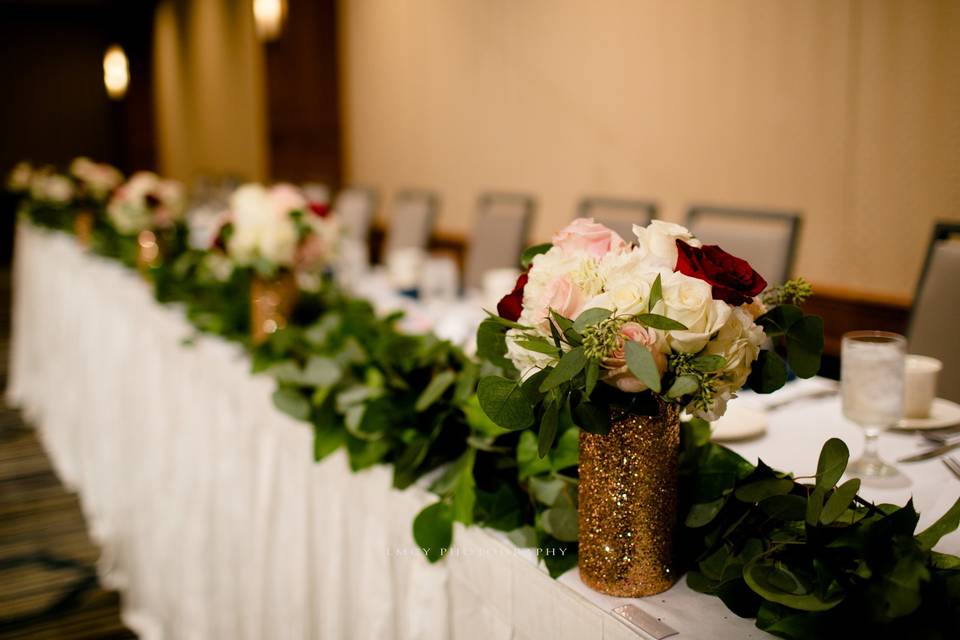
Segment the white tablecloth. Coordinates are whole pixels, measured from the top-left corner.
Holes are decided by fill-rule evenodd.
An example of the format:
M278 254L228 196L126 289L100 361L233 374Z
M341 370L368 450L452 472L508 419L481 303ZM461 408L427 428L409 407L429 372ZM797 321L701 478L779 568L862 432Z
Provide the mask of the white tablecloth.
M479 639L590 638L626 639L640 637L609 612L628 600L603 596L584 587L575 569L554 582L530 552L518 550L496 531L458 527L450 557L434 566L418 556L411 532L412 517L433 498L417 486L402 492L390 488L390 470L381 466L354 475L340 453L314 464L310 428L276 411L271 405L272 379L249 374L249 362L238 346L213 337L198 337L190 346L181 343L194 333L177 307L159 307L137 275L113 262L84 254L70 237L20 224L17 233L9 397L33 420L63 482L79 493L91 533L102 549L101 574L106 583L122 591L124 620L145 638L475 638ZM835 432L855 448L860 436L839 420L835 401L799 402L771 415L771 436L737 450L781 468L810 471L824 439ZM759 638L767 635L728 611L719 599L691 592L682 582L663 595L632 601L690 638ZM917 503L927 521L944 510L960 489L935 462L913 467ZM905 436L890 436L881 443L885 453L915 446ZM960 538L955 534L940 547L953 552L960 550Z

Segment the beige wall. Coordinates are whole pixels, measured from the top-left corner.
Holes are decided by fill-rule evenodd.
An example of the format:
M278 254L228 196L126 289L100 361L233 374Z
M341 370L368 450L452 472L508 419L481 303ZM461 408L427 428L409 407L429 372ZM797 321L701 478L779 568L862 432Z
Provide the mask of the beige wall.
M345 170L348 180L375 185L387 195L401 186L437 188L443 199L440 229L468 233L475 194L485 188L532 191L541 206L533 235L542 240L571 217L577 199L586 194L650 197L661 202L663 218L681 221L687 205L694 201L804 210L806 218L797 271L814 282L898 297L911 295L934 218L960 218L960 2L844 0L749 1L521 0L340 0Z
M156 10L154 72L159 168L163 174L189 181L203 174L235 174L248 179L263 180L267 173L267 143L262 51L254 32L252 10L250 0L162 0Z

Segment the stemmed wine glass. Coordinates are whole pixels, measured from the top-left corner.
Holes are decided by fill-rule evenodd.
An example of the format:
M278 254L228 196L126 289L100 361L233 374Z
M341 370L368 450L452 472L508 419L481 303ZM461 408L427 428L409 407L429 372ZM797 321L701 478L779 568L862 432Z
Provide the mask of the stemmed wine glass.
M843 412L845 417L861 426L865 432L865 444L862 456L849 465L848 473L866 479L890 478L900 475L898 469L880 459L877 449L877 439L881 432L897 424L902 417L903 410L906 340L902 335L879 331L855 331L843 334L841 353L841 381Z

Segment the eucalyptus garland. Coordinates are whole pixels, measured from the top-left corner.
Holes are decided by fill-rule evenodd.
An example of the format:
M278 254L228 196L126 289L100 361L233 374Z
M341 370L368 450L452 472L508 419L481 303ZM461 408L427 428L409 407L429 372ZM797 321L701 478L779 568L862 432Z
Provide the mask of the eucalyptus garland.
M432 335L409 335L397 329L398 314L380 318L369 303L348 297L328 282L319 294L303 296L290 324L252 351L253 371L271 375L278 381L273 401L280 410L313 425L316 460L344 448L354 471L379 463L392 466L394 486L404 488L430 475L438 500L415 517L413 534L431 562L441 559L440 550L451 546L455 522L503 530L518 546L563 548L565 553L542 557L554 577L576 566L578 425L590 415L561 420L546 445L530 428L507 430L494 423L481 409L477 394L478 379L488 377L515 378L516 372L504 355L502 323L485 321L478 335L479 359L471 359L455 346ZM757 627L784 638L821 638L863 633L876 637L956 638L960 632L960 558L931 550L938 540L960 524L960 501L924 532L915 533L918 517L913 505L871 504L858 497L859 480L838 484L849 458L845 444L833 438L824 445L815 477L795 478L760 463L754 466L730 450L709 441L709 424L695 419L683 424L679 471L682 520L676 546L676 563L692 589L719 597L736 615L756 618ZM239 268L225 281L206 269L204 254L187 248L181 229L168 240L163 261L148 272L160 301L183 303L197 329L244 342L247 337L249 272ZM135 239L115 233L100 217L94 232L93 249L131 265L136 252ZM69 230L68 212L32 209L27 202L23 209L36 224ZM519 386L522 392L535 393L534 386Z

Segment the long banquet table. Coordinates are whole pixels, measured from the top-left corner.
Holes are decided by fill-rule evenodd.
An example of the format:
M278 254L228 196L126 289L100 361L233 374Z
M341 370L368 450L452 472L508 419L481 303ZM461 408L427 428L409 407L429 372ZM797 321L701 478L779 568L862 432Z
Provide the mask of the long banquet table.
M79 494L92 537L103 550L98 569L105 584L122 592L124 621L143 638L558 638L644 638L611 614L611 608L630 601L690 638L757 638L769 636L727 610L719 599L692 592L682 581L664 594L639 600L607 597L585 588L574 569L556 581L549 578L533 551L517 549L500 532L458 526L449 556L433 566L420 556L410 533L413 516L433 498L423 487L395 491L386 466L352 474L341 453L313 462L311 429L271 406L272 378L250 375L249 360L239 346L211 336L197 336L177 305L158 306L144 281L117 263L84 253L69 236L20 223L17 230L9 397L35 424L62 482ZM836 397L796 401L771 412L768 436L733 447L749 459L800 473L812 472L822 441L833 435L843 438L856 455L863 435L841 419ZM936 460L903 468L913 481L908 489L863 492L867 498L904 503L911 494L922 513L921 527L938 517L960 494L960 486ZM891 458L918 447L917 437L891 433L881 439L881 452ZM943 538L937 549L960 554L960 533Z

